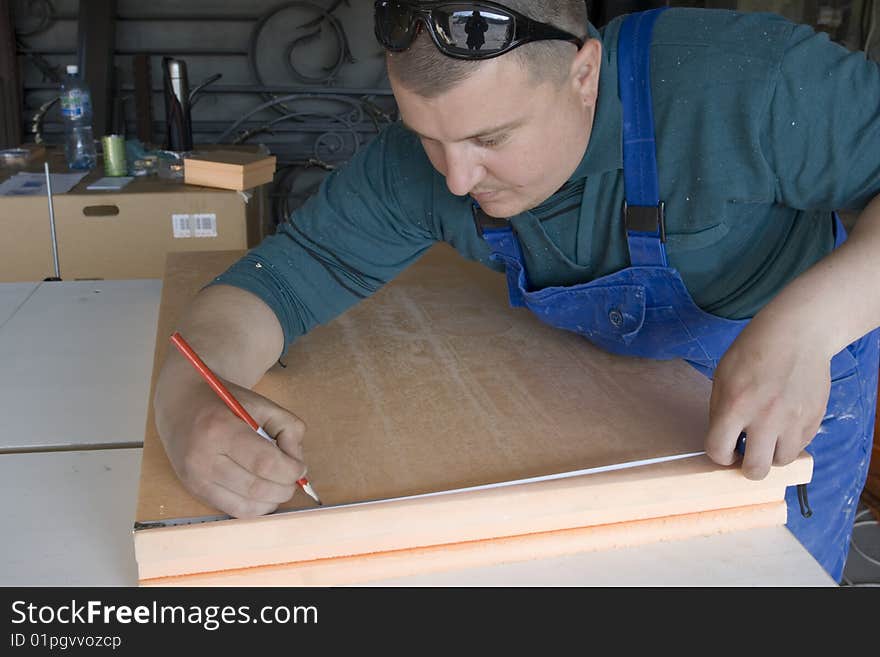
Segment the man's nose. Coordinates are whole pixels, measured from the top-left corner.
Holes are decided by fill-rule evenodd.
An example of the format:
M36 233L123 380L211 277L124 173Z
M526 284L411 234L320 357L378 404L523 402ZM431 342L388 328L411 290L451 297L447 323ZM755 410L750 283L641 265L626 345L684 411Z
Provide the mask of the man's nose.
M469 193L478 184L485 174L485 170L472 151L466 144L454 144L445 148L444 157L446 165L445 175L448 188L454 195L463 196Z

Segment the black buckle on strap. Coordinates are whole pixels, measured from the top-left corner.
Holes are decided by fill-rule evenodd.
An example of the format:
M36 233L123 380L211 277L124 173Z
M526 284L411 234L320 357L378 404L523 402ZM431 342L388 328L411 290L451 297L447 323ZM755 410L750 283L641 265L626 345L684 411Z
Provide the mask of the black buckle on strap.
M658 233L662 242L666 242L665 223L665 204L661 200L657 206L630 206L624 201L622 213L624 226L626 231L631 231L649 233Z
M805 518L810 518L813 514L809 504L806 484L799 484L797 487L797 494L801 515Z
M506 228L509 224L509 219L493 217L485 213L478 205L474 203L472 209L473 218L477 233L482 238L486 229L497 229Z

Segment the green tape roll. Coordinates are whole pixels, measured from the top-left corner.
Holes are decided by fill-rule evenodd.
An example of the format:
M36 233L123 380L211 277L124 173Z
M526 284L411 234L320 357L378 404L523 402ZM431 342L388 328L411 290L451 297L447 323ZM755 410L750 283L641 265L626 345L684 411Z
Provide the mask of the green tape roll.
M127 173L127 168L124 137L120 135L109 135L102 138L104 158L104 171L106 176L125 176Z

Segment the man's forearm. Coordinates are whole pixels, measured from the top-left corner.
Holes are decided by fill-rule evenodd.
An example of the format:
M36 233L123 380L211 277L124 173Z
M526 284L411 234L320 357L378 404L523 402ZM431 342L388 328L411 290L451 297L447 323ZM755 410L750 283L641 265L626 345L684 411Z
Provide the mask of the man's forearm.
M282 329L272 310L256 296L235 287L215 285L200 292L176 327L211 369L228 382L232 393L273 440L274 445L260 438L232 412L185 358L170 344L156 383L153 400L155 426L170 463L178 477L189 492L208 505L237 517L250 517L270 512L294 494L297 480L305 475L301 444L304 428L303 422L284 408L249 390L276 361L282 350L283 338Z
M845 244L818 262L791 282L753 320L760 324L784 324L793 337L805 340L830 357L880 324L880 256L880 196L873 199L859 216L855 227Z
M176 328L213 371L223 378L245 387L251 388L277 360L283 350L283 331L274 313L265 303L253 294L231 286L217 285L205 289L198 294ZM173 370L173 376L189 374L192 367L171 348L162 371L164 376L171 373L164 370Z

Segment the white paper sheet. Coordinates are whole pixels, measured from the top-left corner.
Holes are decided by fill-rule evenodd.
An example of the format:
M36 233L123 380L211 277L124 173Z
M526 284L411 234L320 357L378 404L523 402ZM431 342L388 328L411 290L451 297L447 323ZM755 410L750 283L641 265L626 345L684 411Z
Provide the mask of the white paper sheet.
M20 172L0 184L0 196L47 196L46 178L44 173ZM79 173L50 174L53 195L67 193L87 175L88 171Z

